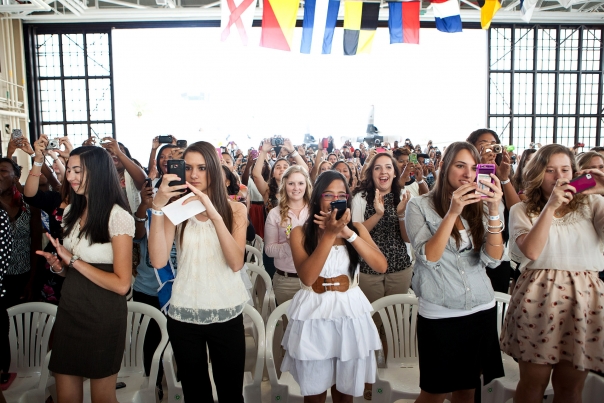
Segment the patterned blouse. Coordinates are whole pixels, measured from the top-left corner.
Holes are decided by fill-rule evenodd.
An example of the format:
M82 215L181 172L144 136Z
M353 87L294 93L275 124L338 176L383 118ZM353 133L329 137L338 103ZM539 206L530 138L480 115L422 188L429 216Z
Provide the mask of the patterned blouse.
M13 234L11 229L9 217L5 210L0 210L0 299L4 296L5 291L2 285L4 276L7 272L12 253Z

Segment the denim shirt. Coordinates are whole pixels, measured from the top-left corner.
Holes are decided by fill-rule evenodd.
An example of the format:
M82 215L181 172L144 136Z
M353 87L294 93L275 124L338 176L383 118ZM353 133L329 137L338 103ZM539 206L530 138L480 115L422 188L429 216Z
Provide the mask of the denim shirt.
M502 260L490 257L486 252L486 233L484 242L479 253L472 249L459 252L455 240L451 236L439 261L433 263L426 258L425 245L433 237L443 220L434 209L430 195L423 195L409 200L406 210L406 229L416 256L412 281L413 289L417 296L435 304L448 308L469 310L477 306L491 302L494 298L494 292L489 278L487 277L485 267L496 268ZM463 225L471 239L469 223L461 217ZM486 229L487 222L485 217L484 224Z

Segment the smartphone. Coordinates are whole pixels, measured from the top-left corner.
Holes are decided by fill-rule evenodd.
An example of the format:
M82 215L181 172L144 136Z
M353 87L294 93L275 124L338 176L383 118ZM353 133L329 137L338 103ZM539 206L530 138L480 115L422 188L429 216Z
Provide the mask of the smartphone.
M491 190L487 186L479 182L481 180L487 180L494 184L494 180L489 176L496 173L496 164L478 164L476 168L477 175L476 176L476 182L478 186L478 189ZM476 190L475 194L480 194L484 198L489 197L477 191Z
M382 147L378 147L377 149L376 147L376 152L378 153L382 153L386 152L386 149Z
M126 384L123 382L117 382L116 385L116 389L121 389L126 387Z
M145 186L143 187L152 187L152 179L150 178L146 178L145 181Z
M188 144L187 141L188 140L177 140L176 145L177 147L182 148L186 148Z
M258 158L258 150L255 150L255 149L251 151L251 158L254 160Z
M429 165L431 163L431 159L425 159L424 163L425 165Z
M580 193L592 187L596 186L596 182L594 178L593 178L591 174L587 173L587 174L582 175L575 178L569 182L569 186L570 185L576 188L576 193Z
M347 201L345 200L335 200L337 201L332 201L330 204L333 212L334 209L338 210L336 215L336 219L340 219L343 215L347 208Z
M409 157L409 162L414 163L412 164L416 164L418 163L417 154L415 153L411 153Z
M161 144L168 144L172 143L173 139L172 135L162 135L158 136L158 142Z
M329 144L328 138L324 138L323 137L322 142L323 149L327 149Z
M179 180L170 182L169 185L170 186L184 185L186 180L185 181L186 176L185 171L185 160L172 160L172 159L168 161L167 170L169 174L175 174L181 179Z
M19 129L13 129L11 136L12 139L21 138L23 137L22 131Z

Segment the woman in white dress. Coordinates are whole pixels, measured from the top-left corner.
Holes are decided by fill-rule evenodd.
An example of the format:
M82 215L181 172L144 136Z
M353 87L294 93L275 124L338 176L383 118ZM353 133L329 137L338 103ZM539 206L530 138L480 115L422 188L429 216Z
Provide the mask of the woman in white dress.
M280 370L290 372L299 384L306 403L325 402L327 389L331 388L333 403L352 402L352 397L362 395L365 383L374 383L376 371L375 351L381 349L379 335L371 317L372 307L358 286L358 265L360 258L364 259L372 269L384 273L387 268L387 261L362 224L351 222L350 203L350 190L343 175L335 171L326 171L317 178L310 202L310 215L305 224L292 230L290 240L295 268L300 278L302 289L296 293L288 310L290 320L282 343L286 354ZM331 201L347 200L347 208L340 219L336 219L337 210L331 211Z

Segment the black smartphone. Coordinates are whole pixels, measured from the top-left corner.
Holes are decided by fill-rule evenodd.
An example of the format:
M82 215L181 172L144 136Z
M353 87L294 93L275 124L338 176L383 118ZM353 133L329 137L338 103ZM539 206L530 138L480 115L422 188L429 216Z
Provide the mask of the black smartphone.
M152 179L150 178L146 178L145 181L145 187L152 187Z
M158 142L161 144L168 144L172 143L173 139L172 135L162 135L158 136Z
M176 145L177 147L182 148L187 148L188 142L187 144L187 140L177 140Z
M345 200L335 200L337 201L333 201L330 203L332 210L338 210L336 215L336 219L340 219L343 215L347 208L347 201Z
M167 170L169 174L175 174L181 179L177 181L170 181L169 186L185 185L185 174L185 160L172 160L172 159L168 161Z
M126 384L123 382L117 382L116 385L116 389L121 389L126 387Z

